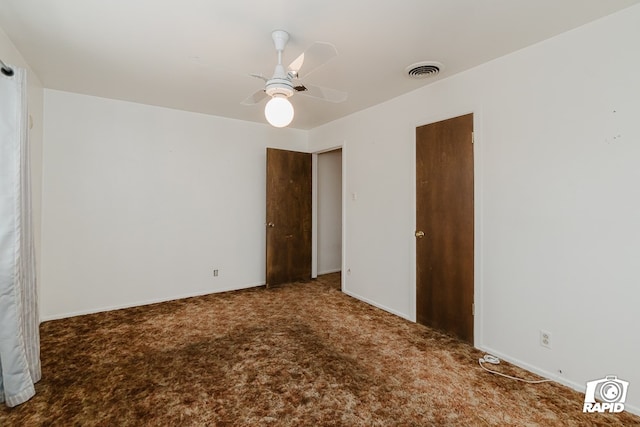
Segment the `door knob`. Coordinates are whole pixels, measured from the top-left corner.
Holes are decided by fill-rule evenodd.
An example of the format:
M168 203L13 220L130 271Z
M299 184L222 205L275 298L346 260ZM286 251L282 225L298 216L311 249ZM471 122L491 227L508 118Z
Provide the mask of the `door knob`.
M274 228L275 226L276 225L272 222L270 222L266 225L270 228Z
M419 239L422 239L425 235L425 233L424 232L419 230L415 232L415 237Z

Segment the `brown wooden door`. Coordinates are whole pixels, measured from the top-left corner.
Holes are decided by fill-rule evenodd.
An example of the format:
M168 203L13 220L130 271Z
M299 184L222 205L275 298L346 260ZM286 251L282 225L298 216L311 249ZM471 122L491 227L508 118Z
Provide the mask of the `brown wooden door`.
M266 187L266 286L311 279L312 187L312 154L267 148Z
M473 344L474 246L473 128L473 113L416 128L416 261L417 269L416 284L417 322L447 332Z

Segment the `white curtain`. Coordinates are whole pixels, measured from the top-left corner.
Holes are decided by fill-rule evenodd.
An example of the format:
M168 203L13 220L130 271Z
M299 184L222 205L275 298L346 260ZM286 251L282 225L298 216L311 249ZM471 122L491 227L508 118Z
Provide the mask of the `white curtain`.
M0 72L0 401L11 407L18 405L30 399L35 393L34 383L41 378L39 339L39 324L31 210L29 153L28 138L26 84L26 70L13 67L14 75L9 77Z

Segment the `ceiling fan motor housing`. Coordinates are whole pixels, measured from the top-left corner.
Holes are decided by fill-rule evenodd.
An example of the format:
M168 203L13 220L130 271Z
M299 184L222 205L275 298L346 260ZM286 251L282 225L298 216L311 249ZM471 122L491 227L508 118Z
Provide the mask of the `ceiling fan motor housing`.
M294 91L293 85L291 80L288 76L283 66L279 63L276 67L274 72L274 76L266 82L265 88L265 92L270 96L283 96L288 98L293 95Z
M265 92L270 96L283 96L288 98L293 95L294 91L293 85L291 81L285 78L273 78L268 80L265 87Z

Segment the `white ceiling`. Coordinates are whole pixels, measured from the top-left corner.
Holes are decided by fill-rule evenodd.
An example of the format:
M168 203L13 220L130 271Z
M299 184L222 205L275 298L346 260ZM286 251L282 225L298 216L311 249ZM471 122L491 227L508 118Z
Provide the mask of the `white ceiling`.
M348 100L338 105L296 95L291 99L297 113L291 127L310 129L545 39L634 4L640 0L395 0L391 1L339 0L48 0L1 0L0 5L0 25L40 78L44 87L264 123L263 106L244 106L239 103L264 85L263 81L247 76L251 73L272 74L277 59L270 34L273 29L286 29L292 36L283 56L286 65L315 41L327 41L337 46L339 55L307 78L305 82L349 92ZM437 79L410 80L403 71L408 65L423 60L439 61L445 65Z

